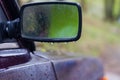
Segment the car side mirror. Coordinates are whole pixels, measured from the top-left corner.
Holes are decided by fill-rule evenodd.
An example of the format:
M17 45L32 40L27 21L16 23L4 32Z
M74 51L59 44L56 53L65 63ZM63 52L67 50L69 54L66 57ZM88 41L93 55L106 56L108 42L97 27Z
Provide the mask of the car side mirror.
M36 41L49 42L64 42L75 41L79 39L81 35L82 21L82 14L80 5L76 3L66 2L47 2L43 3L35 3L27 4L21 7L20 15L21 13L20 21L21 33L21 37L27 39Z

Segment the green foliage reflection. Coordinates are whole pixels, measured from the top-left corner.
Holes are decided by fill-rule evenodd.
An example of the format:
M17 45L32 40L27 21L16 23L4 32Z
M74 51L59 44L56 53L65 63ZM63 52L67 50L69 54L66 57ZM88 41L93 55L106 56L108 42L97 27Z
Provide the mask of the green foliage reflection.
M51 22L49 34L49 37L56 38L68 38L75 37L77 35L79 22L78 10L76 6L66 5L61 5L63 6L58 5L54 5L53 7L52 5L51 20L50 20Z

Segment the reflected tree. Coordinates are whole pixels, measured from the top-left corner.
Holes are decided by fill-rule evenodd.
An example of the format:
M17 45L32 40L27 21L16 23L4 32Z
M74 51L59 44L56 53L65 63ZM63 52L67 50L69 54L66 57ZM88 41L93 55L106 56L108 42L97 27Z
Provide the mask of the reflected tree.
M45 6L47 5L43 6L34 6L27 8L24 12L27 14L24 14L24 20L23 24L24 26L23 31L25 35L29 36L33 36L38 37L38 36L43 37L47 36L48 32L47 30L49 27L49 20L50 22L49 17L50 17L49 14L50 14L49 10L49 6Z
M108 20L114 20L114 13L113 15L114 11L114 8L115 0L105 0L105 18Z

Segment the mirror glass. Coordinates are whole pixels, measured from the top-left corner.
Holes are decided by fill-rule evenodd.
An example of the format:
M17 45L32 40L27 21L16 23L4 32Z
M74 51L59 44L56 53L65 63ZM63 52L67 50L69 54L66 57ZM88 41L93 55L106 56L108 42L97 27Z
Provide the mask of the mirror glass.
M79 23L79 14L78 7L74 5L66 4L42 4L40 5L34 5L25 7L23 11L22 20L22 32L21 32L23 37L33 38L38 40L41 39L65 39L74 38L78 35Z

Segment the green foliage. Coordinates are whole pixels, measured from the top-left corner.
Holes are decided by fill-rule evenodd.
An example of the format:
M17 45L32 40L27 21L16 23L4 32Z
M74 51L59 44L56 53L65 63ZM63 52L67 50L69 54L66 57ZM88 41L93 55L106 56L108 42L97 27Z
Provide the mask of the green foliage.
M120 0L115 0L114 13L115 18L117 18L120 14Z

